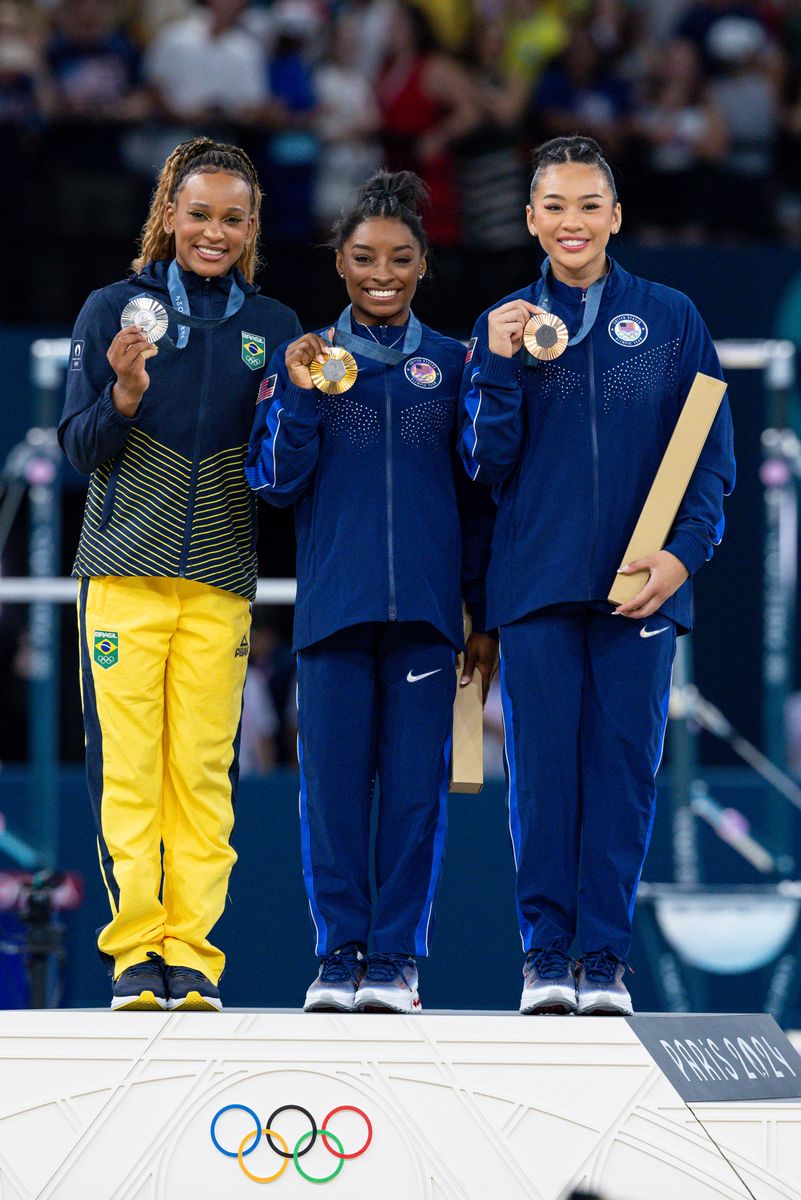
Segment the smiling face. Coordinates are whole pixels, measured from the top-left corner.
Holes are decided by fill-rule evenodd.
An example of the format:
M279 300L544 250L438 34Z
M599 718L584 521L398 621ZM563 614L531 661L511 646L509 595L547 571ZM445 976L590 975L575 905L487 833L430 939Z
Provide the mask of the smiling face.
M253 236L255 220L249 186L241 177L223 172L197 172L185 180L174 201L165 207L164 229L175 236L175 257L180 267L204 277L225 275L240 258Z
M568 162L551 165L541 171L527 211L527 221L530 232L537 237L543 250L549 256L554 277L571 286L586 288L606 272L606 247L611 235L619 231L621 224L621 205L614 200L609 182L603 170L596 166L582 163Z
M344 278L355 319L363 324L402 325L407 321L410 307L420 277L426 272L426 261L418 241L404 222L395 218L375 217L360 223L336 254L337 269Z

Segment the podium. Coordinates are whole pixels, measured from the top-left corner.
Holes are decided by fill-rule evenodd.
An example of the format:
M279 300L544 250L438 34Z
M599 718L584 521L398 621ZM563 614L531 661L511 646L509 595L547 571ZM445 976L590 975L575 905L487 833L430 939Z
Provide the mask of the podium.
M412 1016L231 1010L218 1014L115 1013L90 1010L0 1012L0 1199L9 1200L235 1200L241 1196L311 1197L318 1183L329 1197L384 1200L558 1200L577 1188L595 1191L610 1200L801 1200L801 1061L769 1016L522 1017L510 1014L428 1013Z

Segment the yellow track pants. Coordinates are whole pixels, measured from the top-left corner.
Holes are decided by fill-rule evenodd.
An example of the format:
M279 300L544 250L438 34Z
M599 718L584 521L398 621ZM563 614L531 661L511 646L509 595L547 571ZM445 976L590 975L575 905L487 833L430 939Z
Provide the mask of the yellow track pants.
M98 829L98 850L113 917L98 936L99 951L113 959L115 977L154 950L169 964L199 969L216 984L225 964L224 954L207 940L224 907L228 878L237 856L230 845L237 780L237 753L250 624L250 604L244 597L200 583L176 578L103 577L81 579L78 606L79 636L88 784Z

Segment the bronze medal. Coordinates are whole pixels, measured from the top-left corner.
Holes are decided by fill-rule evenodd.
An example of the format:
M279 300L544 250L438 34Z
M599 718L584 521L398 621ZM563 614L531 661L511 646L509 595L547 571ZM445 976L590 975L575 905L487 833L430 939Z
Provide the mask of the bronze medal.
M569 336L567 328L560 318L551 313L543 312L532 315L523 330L523 340L526 348L533 357L541 361L550 361L560 356L568 346Z
M318 389L327 394L341 394L350 389L355 382L358 374L358 366L353 356L346 350L341 347L334 346L326 349L326 359L322 364L315 359L310 365L309 369L313 384Z

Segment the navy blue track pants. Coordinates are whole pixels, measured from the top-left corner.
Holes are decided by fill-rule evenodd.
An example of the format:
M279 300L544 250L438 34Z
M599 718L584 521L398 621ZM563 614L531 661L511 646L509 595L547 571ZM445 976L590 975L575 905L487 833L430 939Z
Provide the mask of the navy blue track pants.
M555 945L568 951L577 933L583 954L607 948L623 961L628 957L635 896L651 834L655 809L655 775L662 755L676 634L674 623L658 615L644 621L612 616L607 606L562 603L536 612L501 629L501 669L510 829L516 861L518 914L524 950Z
M436 629L424 622L362 623L342 630L298 653L298 707L301 835L304 879L316 936L316 952L321 956L349 942L372 943L372 951L426 956L432 927L432 909L444 851L455 682L455 650ZM380 781L375 850L375 905L371 900L369 861L370 819L376 775Z

